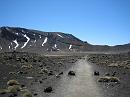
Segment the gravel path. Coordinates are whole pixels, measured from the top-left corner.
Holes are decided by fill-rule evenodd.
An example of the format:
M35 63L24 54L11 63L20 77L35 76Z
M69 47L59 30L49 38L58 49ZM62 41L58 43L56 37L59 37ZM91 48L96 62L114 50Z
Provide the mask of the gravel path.
M73 66L75 67L70 68L62 78L59 83L57 88L55 89L54 93L51 93L53 94L49 96L52 97L103 97L103 94L101 93L101 89L99 89L99 88L96 84L95 80L94 80L92 75L93 71L91 67L91 65L89 65L89 64L86 60L86 58L84 59L85 58L81 59L74 64L77 64ZM66 75L69 70L74 70L76 72L76 76L66 76Z

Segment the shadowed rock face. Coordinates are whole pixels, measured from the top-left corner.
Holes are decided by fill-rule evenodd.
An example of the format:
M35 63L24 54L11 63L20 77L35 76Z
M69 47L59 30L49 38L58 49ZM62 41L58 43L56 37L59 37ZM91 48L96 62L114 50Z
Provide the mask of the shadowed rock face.
M46 32L34 30L22 28L14 27L1 27L0 30L0 52L11 51L15 51L13 50L20 51L38 53L50 52L51 51L60 51L58 52L65 51L75 52L80 51L129 51L130 49L130 44L114 46L112 47L108 46L92 45L86 42L82 41L74 36L70 34L67 34L59 32Z

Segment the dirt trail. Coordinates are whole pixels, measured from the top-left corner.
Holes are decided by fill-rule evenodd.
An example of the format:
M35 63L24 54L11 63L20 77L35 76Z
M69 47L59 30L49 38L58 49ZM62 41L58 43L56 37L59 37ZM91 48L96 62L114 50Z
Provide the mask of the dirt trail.
M66 75L69 70L66 73L62 78L58 84L58 88L57 86L56 89L53 91L55 92L51 94L50 97L103 97L102 91L101 90L96 84L95 80L94 80L92 75L93 73L93 71L91 65L89 65L89 64L86 60L87 56L85 59L82 59L78 60L75 64L77 65L73 65L75 66L69 69L72 70L76 71L76 76L70 77L66 76Z

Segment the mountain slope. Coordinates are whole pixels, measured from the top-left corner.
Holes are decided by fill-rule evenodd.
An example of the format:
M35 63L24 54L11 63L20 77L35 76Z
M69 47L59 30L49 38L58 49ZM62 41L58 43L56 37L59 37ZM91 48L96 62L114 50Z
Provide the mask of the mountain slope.
M66 52L64 51L70 52L85 51L110 51L114 52L125 51L130 51L130 44L120 45L115 46L111 46L103 45L105 46L99 45L92 45L86 42L82 41L74 36L70 34L67 34L59 32L46 32L35 30L22 28L16 27L1 27L0 30L0 52L8 52L16 50L17 51L29 52L38 53L43 53L53 51Z
M45 32L34 30L27 29L23 28L9 27L1 27L0 30L0 51L15 51L13 50L20 51L28 51L33 52L56 51L68 51L83 50L83 49L85 46L87 44L77 38L70 34L66 34L58 32Z

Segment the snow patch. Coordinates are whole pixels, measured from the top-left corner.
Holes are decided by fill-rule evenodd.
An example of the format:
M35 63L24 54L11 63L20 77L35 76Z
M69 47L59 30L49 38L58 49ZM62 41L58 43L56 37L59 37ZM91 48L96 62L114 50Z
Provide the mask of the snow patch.
M15 34L18 35L18 33Z
M9 31L10 31L10 30L7 26L5 29Z
M2 50L2 46L0 46L1 51Z
M17 41L18 40L14 40L13 42L17 45L14 47L15 51L16 49L19 45Z
M65 38L59 34L56 35L60 36L58 37Z
M55 44L54 47L57 48L57 44Z
M24 30L21 31L24 33Z
M57 49L57 44L54 44L55 45L51 48L56 49Z
M27 45L30 40L30 39L26 34L24 35L23 35L27 40L21 48L22 49Z
M70 45L69 48L70 50L72 47L72 45Z
M10 50L10 45L9 48Z
M25 33L25 32L22 28L22 32ZM28 33L27 31L26 33Z
M36 43L36 40L34 40L34 43Z
M43 47L46 42L47 42L48 38L46 36L42 44Z
M40 40L41 39L41 35L39 35Z
M57 49L57 51L60 51L60 49Z

